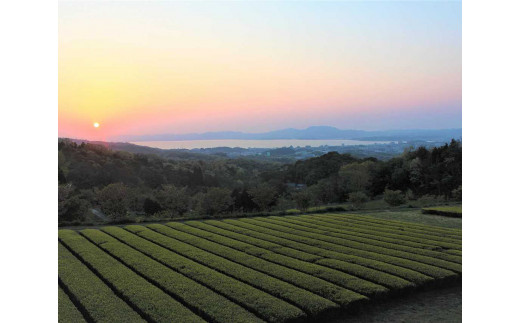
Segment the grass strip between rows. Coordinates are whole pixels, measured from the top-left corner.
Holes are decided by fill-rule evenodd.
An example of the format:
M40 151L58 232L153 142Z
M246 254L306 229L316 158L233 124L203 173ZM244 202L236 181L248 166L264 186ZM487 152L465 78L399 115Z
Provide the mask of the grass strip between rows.
M455 257L451 254L447 254L445 249L439 246L429 244L406 241L398 238L389 237L379 233L375 234L368 230L357 230L348 224L336 223L319 218L313 217L299 216L301 217L285 217L288 221L289 219L296 220L300 223L308 226L338 233L348 234L352 236L374 240L369 243L384 246L380 242L392 243L393 248L399 248L399 250L408 251L424 255L426 255L458 263L462 262L462 257Z
M411 260L460 273L462 272L462 267L460 263L449 261L431 256L427 256L408 251L403 250L394 244L382 242L378 243L371 239L357 237L347 234L328 231L324 228L310 225L291 218L270 217L266 219L274 223L314 234L325 236L327 241L357 248L357 249L375 252Z
M224 230L230 233L229 236L241 241L244 241L253 244L257 241L266 241L269 239L272 246L271 251L299 259L304 259L310 256L314 258L313 262L333 268L385 287L389 288L394 292L398 290L408 289L416 286L413 283L394 275L389 274L367 267L356 264L339 261L338 262L343 263L341 269L322 263L322 260L326 260L325 256L316 255L300 250L302 249L307 250L307 247L311 249L315 248L259 232L254 231L217 220L207 220L206 223ZM291 247L281 246L285 243L294 246L296 243L300 249L296 249ZM288 250L290 250L289 254L284 253ZM301 254L301 258L297 256ZM325 250L320 250L325 252Z
M61 242L63 243L87 264L91 269L96 271L99 277L103 277L105 283L110 284L113 290L117 290L120 295L128 302L132 304L132 307L140 312L141 316L145 317L147 321L158 322L205 322L202 319L158 288L109 255L75 231L69 230L59 230L58 234Z
M138 314L112 291L103 281L78 259L65 247L60 243L58 243L58 278L68 291L83 308L94 322L142 322L145 320Z
M59 285L58 288L58 323L82 322L86 322L83 316L73 303L67 294L63 290Z
M246 322L259 321L258 318L235 303L177 272L136 250L130 246L121 242L107 233L111 233L113 236L118 237L129 235L133 236L132 234L118 227L108 227L102 229L105 233L98 230L83 230L82 234L105 251L162 289L191 310L206 320L213 322L228 322L231 320L238 322Z
M366 297L318 278L259 258L218 243L213 242L205 238L211 234L184 224L178 223L168 223L168 226L160 225L148 225L151 229L165 235L187 243L228 259L236 262L248 267L272 276L319 295L336 303L345 308L352 308L363 302L367 301Z
M364 295L370 297L378 297L386 294L389 292L387 288L351 275L313 263L303 261L267 250L241 241L235 237L226 236L230 232L200 221L190 221L184 223L198 229L203 230L209 233L209 239L222 244L246 253L283 266L297 270L322 279Z
M170 250L237 279L250 285L269 293L274 296L282 299L302 309L310 316L317 316L339 309L339 306L331 301L305 290L250 268L244 266L219 256L213 254L173 238L163 235L145 227L136 225L126 226L125 229L141 237Z
M301 320L306 317L305 313L296 307L267 293L203 265L162 247L150 241L123 229L117 231L117 239L158 261L172 269L200 283L253 313L262 319L271 322L277 322L296 321ZM116 232L115 228L112 232Z

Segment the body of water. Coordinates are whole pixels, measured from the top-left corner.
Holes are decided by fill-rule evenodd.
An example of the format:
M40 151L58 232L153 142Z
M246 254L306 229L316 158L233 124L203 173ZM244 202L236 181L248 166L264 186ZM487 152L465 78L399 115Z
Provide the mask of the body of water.
M295 140L291 139L271 140L237 140L232 139L228 140L197 140L175 141L150 141L130 142L133 144L164 149L187 149L206 148L227 147L236 148L234 147L245 148L277 148L294 146L292 147L302 147L309 146L313 147L326 146L359 145L386 144L391 143L391 141L371 141L349 140Z

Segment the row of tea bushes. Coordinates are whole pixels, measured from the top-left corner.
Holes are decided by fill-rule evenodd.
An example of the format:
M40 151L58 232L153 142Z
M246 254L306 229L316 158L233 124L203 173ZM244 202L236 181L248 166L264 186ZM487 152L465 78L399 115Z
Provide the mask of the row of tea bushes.
M124 227L107 227L77 231L59 230L58 241L59 265L59 322L274 322L325 321L339 312L350 311L392 295L415 292L419 288L461 281L462 248L461 231L372 218L367 216L338 214L318 214L312 215L175 222L165 224L131 225Z

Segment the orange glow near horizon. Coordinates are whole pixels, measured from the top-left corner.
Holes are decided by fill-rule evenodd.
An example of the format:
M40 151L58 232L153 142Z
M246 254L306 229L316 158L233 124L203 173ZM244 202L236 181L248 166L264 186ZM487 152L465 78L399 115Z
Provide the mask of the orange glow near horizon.
M398 114L412 118L420 113L458 115L461 108L461 73L459 4L447 3L428 4L290 3L121 3L60 3L59 32L59 136L99 140L108 140L119 135L219 131L223 130L257 132L284 128L326 124L343 128L359 128L361 118L374 127L398 128L400 124L388 124L381 118ZM454 127L457 121L443 125L430 125L439 128ZM431 29L430 24L439 24L439 28Z

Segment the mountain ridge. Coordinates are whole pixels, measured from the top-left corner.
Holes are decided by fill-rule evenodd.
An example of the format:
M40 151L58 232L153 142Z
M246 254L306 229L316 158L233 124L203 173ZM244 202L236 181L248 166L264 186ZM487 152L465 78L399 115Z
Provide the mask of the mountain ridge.
M316 140L334 139L343 140L380 140L384 141L391 140L432 140L436 141L451 138L460 139L462 136L462 128L442 129L404 129L372 131L348 129L344 130L329 126L312 126L304 129L289 128L259 133L252 133L233 131L207 132L203 133L173 134L135 135L117 136L111 139L130 142L149 141L177 141L198 140L279 140L277 139Z

